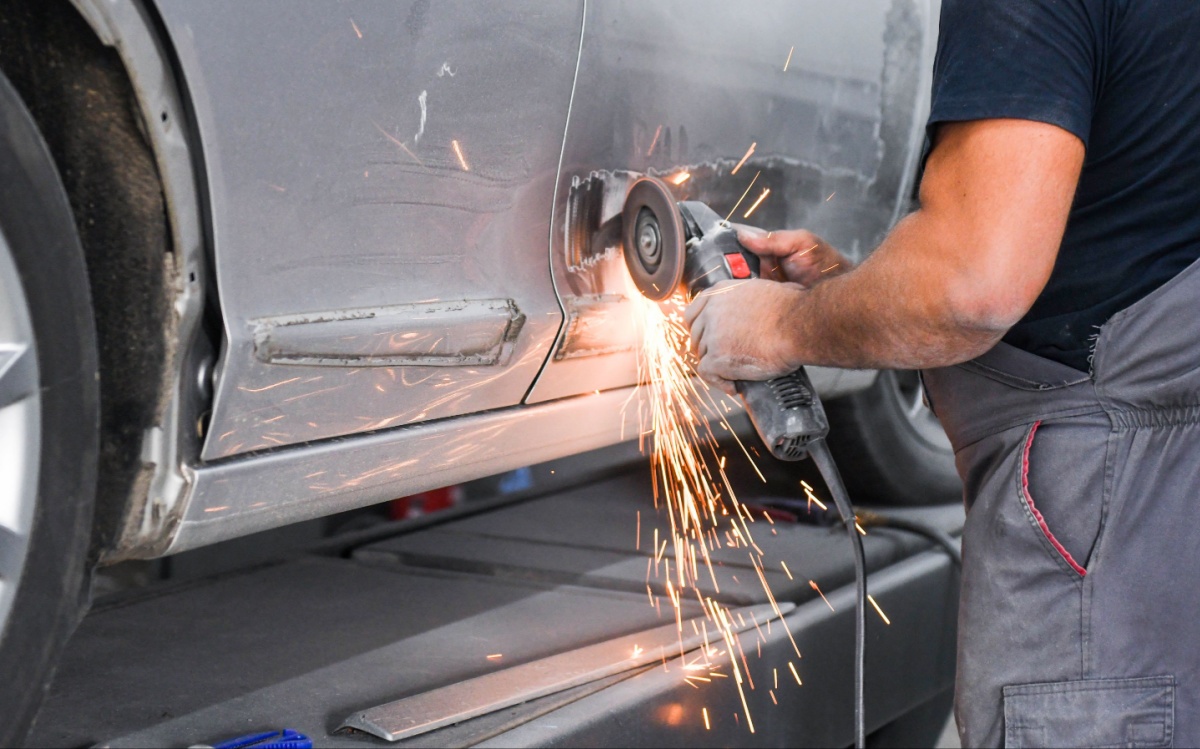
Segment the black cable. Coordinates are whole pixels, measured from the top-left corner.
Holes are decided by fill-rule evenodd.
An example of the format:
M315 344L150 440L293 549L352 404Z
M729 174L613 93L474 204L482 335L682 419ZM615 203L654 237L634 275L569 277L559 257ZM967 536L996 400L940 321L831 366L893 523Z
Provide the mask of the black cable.
M829 490L853 545L856 580L855 659L854 672L855 706L855 748L865 749L865 701L864 697L865 667L867 583L864 551L861 537L856 527L856 518L840 474L824 440L820 438L807 447Z
M860 523L864 528L875 527L884 527L897 529L920 535L940 545L947 553L955 565L961 569L962 563L961 549L958 542L948 533L937 527L919 522L876 513L869 511L857 511Z

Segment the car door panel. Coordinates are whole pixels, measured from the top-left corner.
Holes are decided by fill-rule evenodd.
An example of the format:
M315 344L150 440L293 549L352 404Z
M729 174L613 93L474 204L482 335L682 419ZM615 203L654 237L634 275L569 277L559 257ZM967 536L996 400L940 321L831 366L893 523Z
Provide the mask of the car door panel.
M157 7L175 47L195 109L210 197L211 239L226 340L203 458L211 459L519 404L549 352L562 320L546 260L551 204L578 53L583 3L367 1L350 4L312 1L158 0Z

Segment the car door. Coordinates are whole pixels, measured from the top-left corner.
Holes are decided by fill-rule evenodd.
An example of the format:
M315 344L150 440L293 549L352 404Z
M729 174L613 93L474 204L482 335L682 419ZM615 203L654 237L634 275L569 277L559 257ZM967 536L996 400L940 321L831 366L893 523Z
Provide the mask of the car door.
M353 3L310 0L156 0L157 9L172 40L194 108L210 202L210 235L224 337L215 398L202 457L211 459L516 405L522 400L551 348L562 319L546 260L553 193L580 43L583 3L369 0Z
M659 175L674 183L678 199L702 200L731 219L773 228L804 226L820 234L857 260L871 250L907 206L923 136L922 128L936 34L937 7L928 0L768 0L752 3L681 0L589 2L580 64L557 193L551 262L566 321L551 357L530 394L528 403L637 383L638 307L611 221L619 215L629 181L642 174Z

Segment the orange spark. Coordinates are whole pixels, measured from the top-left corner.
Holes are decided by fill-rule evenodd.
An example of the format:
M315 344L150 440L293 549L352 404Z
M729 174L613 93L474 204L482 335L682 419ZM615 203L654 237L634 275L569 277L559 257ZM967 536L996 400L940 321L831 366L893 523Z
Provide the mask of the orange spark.
M764 188L763 192L745 213L743 217L744 219L748 219L755 211L759 206L769 195L771 191L770 188Z
M783 68L783 72L787 72L795 50L795 46L792 46L789 52Z
M248 388L240 386L238 389L243 392L254 393L258 393L268 391L278 387L298 381L301 377L293 377L293 378L260 388Z
M789 580L794 579L791 572L786 564L786 562L781 560L781 564L783 569L788 576Z
M647 153L647 157L651 157L656 147L662 132L662 125L659 125L657 128L651 144L649 148Z
M693 176L686 170L675 175L668 179L668 181L677 186L681 185Z
M428 169L422 161L408 147L405 143L389 133L377 123L373 122L376 128L387 138L401 149L421 167Z
M788 666L798 684L802 686L802 682L795 667L793 662L789 661Z
M832 611L836 611L832 605L828 600L824 594L813 580L810 580L810 586L819 594L822 599L831 610Z
M353 18L350 18L350 23L359 40L363 39L363 35L360 29L355 22Z
M466 160L461 147L457 140L452 140L452 146L463 171L468 172L471 170Z
M731 176L736 174L745 163L749 159L756 149L757 143L753 141L747 151L731 172Z
M752 188L761 174L760 170L755 176L744 192L725 219L723 223L728 223L729 220L735 212Z
M496 660L500 659L504 656L499 653L495 654L491 654L485 657L489 660Z
M706 730L711 730L711 726L708 712L706 707L702 707L702 713L704 722Z
M720 592L711 553L725 546L746 549L777 616L783 617L762 568L763 551L751 537L755 514L738 499L725 471L727 461L717 435L732 439L763 480L751 452L729 425L717 394L696 378L689 352L690 334L683 320L684 299L676 296L661 304L639 298L642 347L638 356L639 376L645 395L639 402L643 449L650 454L653 499L669 523L664 537L655 526L647 557L647 597L657 609L660 601L648 582L651 569L662 576L682 640L682 602L693 597L702 605L706 621L714 624L715 643L725 640L721 649L709 640L710 628L702 621L705 646L701 658L727 657L742 706L748 730L756 730L745 690L755 686L740 639L734 634L735 628L749 626L744 617L700 593L701 578ZM694 689L716 678L730 678L706 661L707 676L688 675L685 680ZM759 653L765 637L755 620ZM640 545L640 510L635 531Z
M885 624L890 626L891 623L889 619L882 610L879 605L871 595L868 595L867 597L869 601L883 620Z

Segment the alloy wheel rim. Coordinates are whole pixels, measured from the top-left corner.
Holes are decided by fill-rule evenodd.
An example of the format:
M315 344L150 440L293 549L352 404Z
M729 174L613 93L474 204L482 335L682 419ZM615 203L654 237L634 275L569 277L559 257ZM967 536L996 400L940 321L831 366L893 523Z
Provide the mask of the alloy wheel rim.
M18 271L8 242L0 230L0 640L7 631L17 591L25 566L36 508L41 436L41 400L36 348L31 316Z

